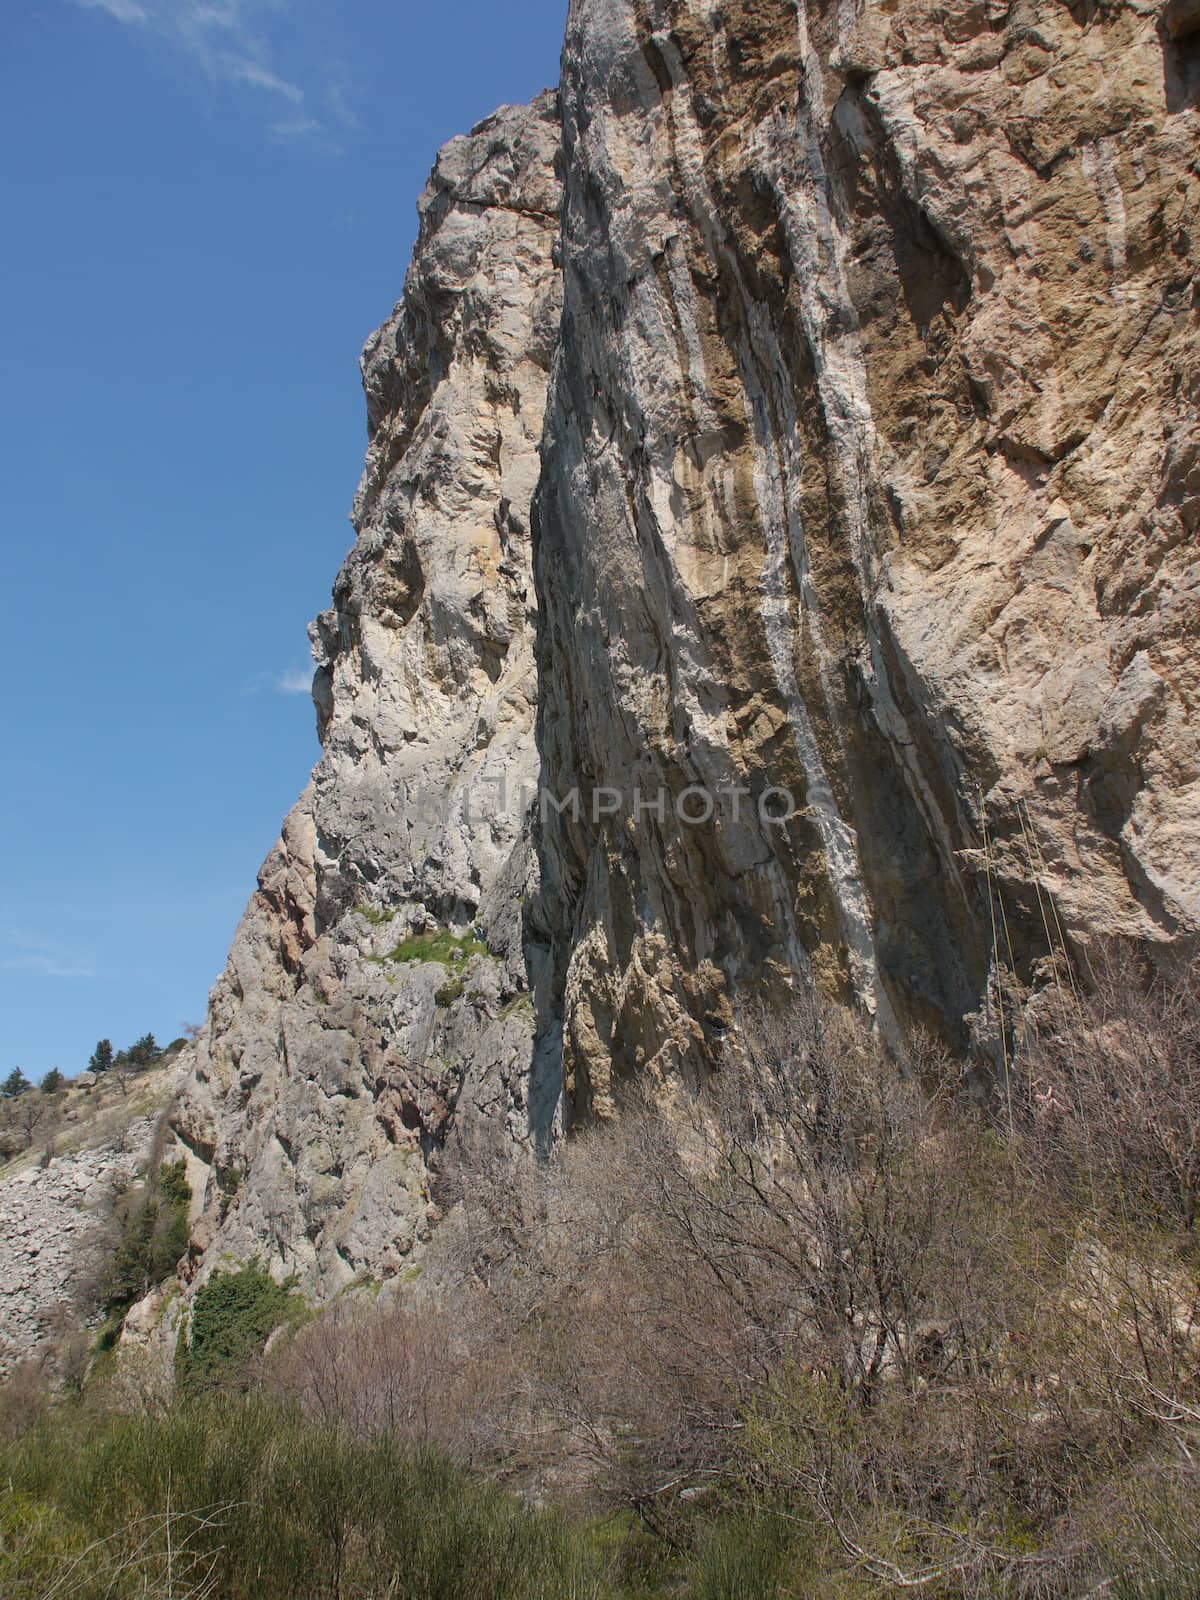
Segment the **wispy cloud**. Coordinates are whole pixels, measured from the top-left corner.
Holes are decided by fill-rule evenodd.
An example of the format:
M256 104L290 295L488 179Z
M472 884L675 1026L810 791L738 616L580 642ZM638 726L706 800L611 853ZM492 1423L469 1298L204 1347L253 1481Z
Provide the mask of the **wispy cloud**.
M0 932L0 970L23 973L31 976L61 979L96 977L95 959L92 953L66 947L55 941L17 931Z
M70 0L78 8L101 11L116 22L161 41L187 58L212 83L253 91L286 102L294 111L271 125L271 132L280 138L325 137L333 127L354 125L346 110L344 84L336 79L312 96L278 69L268 25L286 12L288 0Z
M329 61L326 68L327 79L322 96L322 113L330 123L348 130L358 129L362 126L361 119L352 106L353 80L349 69L345 63L340 61Z
M325 130L319 119L303 114L271 123L270 130L273 137L282 141L303 139L321 135Z
M120 22L133 23L140 23L148 20L148 15L144 8L133 0L77 0L77 3L87 9L101 10Z
M242 690L244 694L251 695L266 692L292 696L309 695L312 689L313 668L309 666L279 671L269 671L259 672L245 681Z
M96 976L95 966L87 964L72 964L52 957L29 954L0 960L0 970L19 972L32 976L59 979L90 979Z
M279 692L291 695L307 695L311 692L313 680L312 668L284 672L277 677L274 685Z
M304 93L298 86L282 78L273 71L252 60L237 60L230 63L230 75L236 81L272 93L277 93L298 106L303 103Z

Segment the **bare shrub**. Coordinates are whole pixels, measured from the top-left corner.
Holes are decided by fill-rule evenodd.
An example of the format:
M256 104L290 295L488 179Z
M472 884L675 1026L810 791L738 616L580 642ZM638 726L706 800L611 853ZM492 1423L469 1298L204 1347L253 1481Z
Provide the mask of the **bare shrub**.
M54 1125L54 1105L52 1099L31 1091L21 1096L16 1105L15 1119L22 1137L24 1148L29 1149L35 1143L39 1129Z
M49 1402L49 1392L44 1374L38 1362L32 1358L27 1358L14 1364L0 1385L0 1442L12 1441L29 1432L45 1413Z
M1065 988L1047 999L1025 1045L1023 1061L1026 1107L1018 1154L1043 1216L1057 1216L1058 1273L1065 1286L1063 1324L1087 1355L1087 1372L1113 1431L1126 1440L1161 1434L1174 1415L1186 1415L1200 1400L1200 1258L1196 1236L1200 1210L1200 976L1195 964L1170 976L1148 974L1132 954L1117 946L1100 953L1092 963L1089 988Z
M957 1068L925 1040L896 1060L845 1011L814 1000L742 1017L720 1071L700 1095L629 1090L615 1124L582 1130L540 1167L477 1149L461 1167L435 1247L437 1292L386 1307L337 1307L273 1352L265 1379L326 1420L439 1448L530 1488L631 1509L672 1548L687 1547L706 1508L762 1506L794 1528L833 1580L946 1595L1069 1595L1154 1580L1200 1536L1188 1505L1200 1443L1200 1292L1195 1247L1200 1090L1195 1078L1199 1007L1192 982L1137 986L1115 971L1089 996L1050 996L1025 1045L1016 1114L995 1123L961 1091Z
M514 1386L505 1373L504 1348L487 1350L482 1319L465 1315L462 1302L446 1307L392 1305L378 1309L343 1300L285 1338L270 1351L263 1365L263 1382L272 1392L295 1402L321 1421L346 1425L358 1436L388 1435L416 1448L435 1447L468 1464L481 1465L493 1460L509 1441L504 1423Z
M1200 1216L1200 969L1193 965L1170 977L1146 973L1134 953L1117 947L1106 948L1093 961L1087 988L1062 988L1047 997L1026 1043L1023 1060L1029 1116L1027 1142L1039 1161L1053 1165L1058 1180L1074 1184L1076 1202L1104 1209L1112 1222L1194 1229Z

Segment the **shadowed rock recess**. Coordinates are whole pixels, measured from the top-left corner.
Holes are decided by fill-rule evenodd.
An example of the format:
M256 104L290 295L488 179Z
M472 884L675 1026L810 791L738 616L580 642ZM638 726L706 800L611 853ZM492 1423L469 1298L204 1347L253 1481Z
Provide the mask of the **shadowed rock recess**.
M210 1171L190 1272L256 1255L319 1299L357 1279L398 1277L438 1222L440 1197L467 1149L544 1150L576 1120L611 1113L619 1081L697 1082L746 1004L808 982L858 1003L887 1035L921 1022L986 1059L1057 962L1119 935L1162 955L1187 949L1200 921L1198 274L1200 57L1194 5L898 0L886 5L576 0L569 13L560 92L499 113L443 150L420 204L421 232L401 302L362 358L371 444L353 515L358 538L313 633L322 758L263 868L198 1043L176 1130ZM786 820L758 802L780 787L796 799Z

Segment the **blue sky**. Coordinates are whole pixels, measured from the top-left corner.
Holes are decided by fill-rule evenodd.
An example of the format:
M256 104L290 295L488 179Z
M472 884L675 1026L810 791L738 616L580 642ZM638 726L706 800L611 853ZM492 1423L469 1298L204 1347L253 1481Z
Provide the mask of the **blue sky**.
M304 625L323 606L351 535L346 516L366 443L356 352L399 295L415 228L414 204L439 145L504 102L525 100L555 79L566 0L447 0L439 6L391 0L6 0L0 20L0 315L0 576L7 669L2 786L5 848L0 859L0 1069L80 1071L100 1035L122 1046L149 1028L164 1042L201 1016L258 867L317 755Z

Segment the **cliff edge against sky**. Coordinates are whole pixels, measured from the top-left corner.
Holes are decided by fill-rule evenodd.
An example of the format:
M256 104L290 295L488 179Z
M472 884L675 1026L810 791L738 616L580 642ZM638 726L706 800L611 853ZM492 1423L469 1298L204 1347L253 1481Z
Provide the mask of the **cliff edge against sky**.
M696 1082L736 1025L739 1007L809 983L857 1003L887 1036L919 1023L997 1063L1036 992L1106 939L1128 939L1160 957L1192 946L1200 916L1198 296L1200 15L1191 4L839 4L574 0L559 92L499 113L443 150L426 191L405 297L363 355L371 445L353 516L358 538L314 633L322 759L265 865L210 1007L175 1126L209 1174L189 1270L257 1255L318 1298L363 1277L393 1279L429 1235L463 1149L543 1150L575 1121L612 1112L620 1079Z

